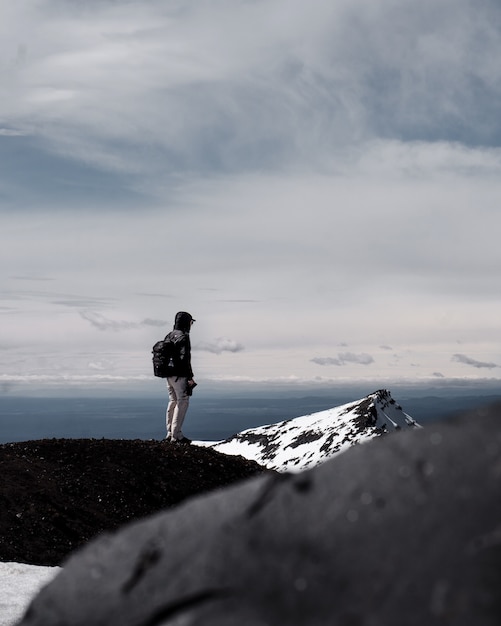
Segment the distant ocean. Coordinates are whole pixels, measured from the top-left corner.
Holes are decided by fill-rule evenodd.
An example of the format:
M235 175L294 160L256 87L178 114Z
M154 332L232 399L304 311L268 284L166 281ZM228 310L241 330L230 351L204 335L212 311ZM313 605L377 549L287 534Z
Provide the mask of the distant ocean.
M161 439L165 437L165 415L167 398L38 398L0 397L0 443L45 438L90 438ZM199 440L222 440L244 429L287 419L331 407L326 400L270 400L231 398L193 398L191 401L183 430L188 437Z
M0 399L0 443L46 438L70 438L159 439L165 438L165 421L166 397L99 398L89 397L84 398L18 397L3 395ZM357 400L358 397L329 397L323 396L264 398L257 396L252 398L232 397L207 397L194 395L186 419L184 431L191 439L220 441L239 431L312 413ZM449 397L420 396L406 398L393 394L395 399L409 415L423 424L496 400L501 400L501 395L482 399L477 396Z

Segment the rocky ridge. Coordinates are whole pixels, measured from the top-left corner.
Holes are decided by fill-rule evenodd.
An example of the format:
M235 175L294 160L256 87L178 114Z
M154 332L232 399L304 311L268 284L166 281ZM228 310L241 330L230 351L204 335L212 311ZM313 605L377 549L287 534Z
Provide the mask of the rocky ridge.
M175 445L158 441L94 439L50 439L0 445L0 560L42 565L57 565L72 552L99 534L113 530L126 523L179 504L187 498L232 484L264 472L264 468L249 460L228 456L204 447Z

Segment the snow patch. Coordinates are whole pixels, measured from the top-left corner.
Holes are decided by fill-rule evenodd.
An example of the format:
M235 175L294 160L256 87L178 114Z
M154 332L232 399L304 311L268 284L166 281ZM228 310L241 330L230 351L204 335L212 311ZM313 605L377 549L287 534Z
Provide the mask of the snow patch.
M59 571L60 567L49 567L7 562L0 564L0 626L13 626L22 617L30 602L39 591L43 587L51 581Z

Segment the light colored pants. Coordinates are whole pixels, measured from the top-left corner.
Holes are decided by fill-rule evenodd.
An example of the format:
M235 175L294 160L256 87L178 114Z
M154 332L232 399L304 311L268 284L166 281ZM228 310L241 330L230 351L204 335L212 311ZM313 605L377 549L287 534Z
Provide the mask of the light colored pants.
M183 438L182 427L189 404L190 397L187 393L188 386L187 382L189 378L183 377L167 377L167 384L169 396L169 401L166 413L167 438L174 440Z

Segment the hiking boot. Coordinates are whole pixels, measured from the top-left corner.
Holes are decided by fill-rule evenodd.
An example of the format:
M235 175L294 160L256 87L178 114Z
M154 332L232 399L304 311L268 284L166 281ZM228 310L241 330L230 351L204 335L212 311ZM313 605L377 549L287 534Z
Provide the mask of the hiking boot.
M183 437L183 438L175 440L173 440L172 439L173 443L186 445L187 444L191 444L192 442L192 440L186 437Z

